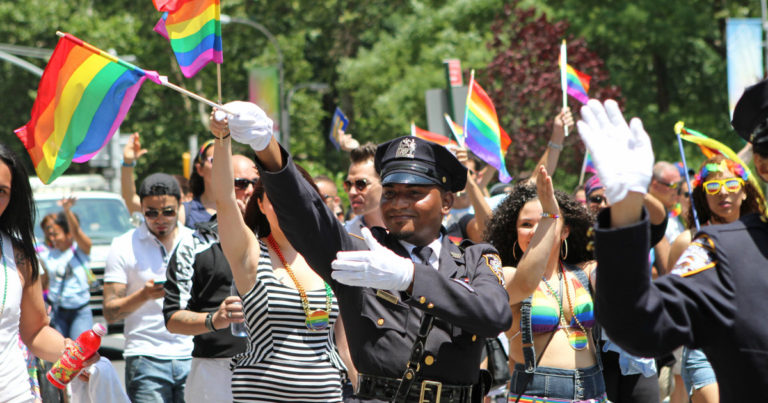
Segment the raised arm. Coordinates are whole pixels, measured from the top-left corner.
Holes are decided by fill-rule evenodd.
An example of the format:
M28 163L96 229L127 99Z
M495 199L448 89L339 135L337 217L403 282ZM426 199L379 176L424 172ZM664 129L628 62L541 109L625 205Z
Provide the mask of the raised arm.
M557 255L552 253L554 245L559 244L559 239L562 228L562 218L554 219L550 216L541 218L537 225L536 230L511 279L506 285L507 290L511 304L516 304L531 295L537 287L551 259L558 259ZM559 207L555 198L551 178L544 167L541 166L537 169L538 173L536 182L538 198L543 210L543 214L560 215ZM509 230L514 231L515 227Z
M553 131L544 153L536 166L544 165L550 176L554 175L563 146L565 135L565 127L571 128L574 124L573 118L569 107L564 107L554 119L553 127ZM536 169L529 180L531 184L535 183L539 171Z
M469 170L468 170L465 190L469 197L475 213L474 217L467 224L467 232L470 239L474 242L482 242L483 233L492 214L492 211L481 188L478 184ZM459 147L455 152L457 159L465 166L468 159L468 150Z
M141 211L140 201L137 192L133 176L134 168L139 157L147 153L147 150L141 148L140 137L139 133L135 132L130 136L128 141L123 150L123 162L121 168L121 194L130 213L139 212Z
M76 198L72 197L65 197L60 202L64 212L70 232L73 236L79 248L87 255L89 255L92 247L92 240L84 232L79 224L79 220L75 216L71 209L76 203Z

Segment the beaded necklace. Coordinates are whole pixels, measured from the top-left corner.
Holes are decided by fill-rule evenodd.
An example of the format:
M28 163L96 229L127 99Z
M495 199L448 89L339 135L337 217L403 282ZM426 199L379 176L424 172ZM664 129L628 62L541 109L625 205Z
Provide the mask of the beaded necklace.
M309 300L303 287L299 282L288 263L282 254L278 245L271 234L266 239L269 246L275 253L283 264L284 268L294 283L301 298L302 306L305 313L305 324L308 329L314 331L320 331L326 329L329 324L329 313L332 308L332 292L328 284L324 282L326 297L326 310L320 310L310 311Z
M6 262L6 257L3 248L3 244L2 235L0 235L0 253L2 253L2 257L4 277L4 285L3 292L2 305L0 305L0 319L3 313L6 302L7 295L8 281L8 274Z
M560 262L560 273L558 273L561 293L563 285L565 286L565 293L571 308L572 317L576 322L579 328L578 330L572 327L566 322L564 312L562 300L561 296L555 292L546 278L542 277L543 280L551 295L555 298L558 303L560 311L560 328L562 328L568 337L569 343L574 350L583 350L588 346L587 334L586 330L576 315L573 308L573 301L570 294L568 285L565 279L565 270L562 262Z

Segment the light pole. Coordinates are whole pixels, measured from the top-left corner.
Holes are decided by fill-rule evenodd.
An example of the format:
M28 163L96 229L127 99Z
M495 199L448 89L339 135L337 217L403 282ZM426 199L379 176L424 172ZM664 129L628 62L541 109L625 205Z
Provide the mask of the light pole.
M290 90L286 96L285 102L283 122L283 140L282 144L289 152L290 126L290 104L293 96L298 90L305 89L310 89L321 93L326 92L331 88L327 83L311 82L307 83L299 83Z
M286 119L283 115L287 115L287 108L283 105L284 95L284 59L282 51L276 38L266 27L259 23L250 19L246 18L233 17L225 14L220 14L220 22L223 24L233 23L247 25L256 29L266 36L275 49L278 57L278 72L279 78L278 89L278 93L280 108L280 120L285 121ZM288 140L287 130L285 130L285 136L282 135L283 130L282 126L283 122L279 122L280 124L281 139L284 147L289 151L290 151Z

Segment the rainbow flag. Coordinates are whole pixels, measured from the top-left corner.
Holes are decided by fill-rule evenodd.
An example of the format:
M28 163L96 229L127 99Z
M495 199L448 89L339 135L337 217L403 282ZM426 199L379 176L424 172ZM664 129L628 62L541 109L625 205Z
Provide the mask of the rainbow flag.
M583 73L566 64L567 93L578 100L583 104L587 103L589 99L588 93L591 76Z
M188 78L193 76L211 61L219 64L223 63L220 15L220 0L153 0L156 8L164 14L153 29L168 39L183 74Z
M454 136L460 143L464 144L466 140L464 134L463 127L455 122L445 113L444 117L451 131ZM512 141L510 137L506 131L500 126L499 127L501 134L501 145L502 155L506 156L507 151Z
M443 135L425 130L418 127L411 121L411 135L422 139L428 141L445 146L450 145L457 145L456 142Z
M105 146L122 122L126 115L145 78L159 83L159 77L156 72L146 71L116 58L69 34L63 34L52 54L41 79L29 122L14 131L16 136L22 141L30 156L38 176L43 183L50 183L63 173L73 161L79 163L88 161Z
M500 182L509 183L512 178L506 170L501 141L501 132L496 111L492 101L488 95L474 79L474 74L472 74L470 82L466 105L464 131L468 148L478 157L498 170Z

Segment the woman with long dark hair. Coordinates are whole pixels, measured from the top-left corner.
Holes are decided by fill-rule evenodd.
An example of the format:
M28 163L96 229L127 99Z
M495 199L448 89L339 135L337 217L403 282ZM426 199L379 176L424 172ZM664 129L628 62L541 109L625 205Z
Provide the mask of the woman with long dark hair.
M54 363L65 349L65 338L50 326L43 301L38 262L35 252L33 229L35 211L31 188L26 170L13 152L4 145L0 143L0 267L0 333L0 401L29 402L33 401L25 362L18 344L19 335L27 347L38 357Z
M498 207L486 231L486 239L498 249L505 269L506 286L514 317L519 318L507 332L512 377L509 389L509 402L526 401L544 398L571 401L602 402L606 397L598 350L592 336L594 317L592 297L594 264L590 263L592 255L587 249L587 230L592 222L592 217L584 206L563 192L553 190L551 179L543 167L539 167L535 187L529 184L518 184Z
M213 184L211 189L216 200L217 216L221 246L231 268L236 287L243 300L243 311L248 332L248 346L246 352L235 357L235 366L232 379L232 393L236 401L270 401L337 402L342 400L342 373L344 366L335 347L334 327L340 323L338 304L329 286L312 269L286 238L281 229L275 212L262 184L258 182L248 203L244 219L236 202L231 157L231 141L226 123L211 118L211 130L217 138L214 149ZM302 172L307 184L319 192L307 172Z
M765 201L760 192L749 179L751 175L748 169L740 164L721 155L716 155L709 158L703 163L691 184L693 188L691 193L694 207L701 225L724 224L734 222L744 215L754 213L764 213ZM686 391L694 403L713 403L719 401L719 391L714 371L702 350L683 347L682 369L681 371ZM686 249L690 246L693 234L690 228L695 228L694 213L692 207L685 216L688 229L678 236L671 247L668 267L673 267Z

